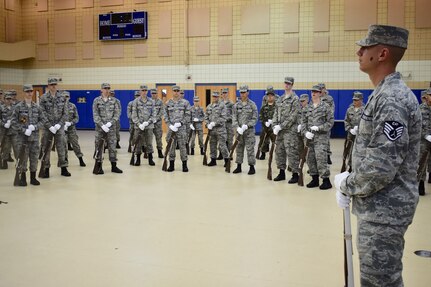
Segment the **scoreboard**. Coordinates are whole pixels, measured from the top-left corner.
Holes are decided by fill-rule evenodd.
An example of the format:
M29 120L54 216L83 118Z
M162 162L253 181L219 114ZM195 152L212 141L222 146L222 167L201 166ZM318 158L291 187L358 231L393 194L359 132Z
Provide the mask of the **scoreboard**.
M108 14L99 14L99 40L118 40L141 39L148 39L148 17L147 12L143 11L138 11L136 12L110 13Z

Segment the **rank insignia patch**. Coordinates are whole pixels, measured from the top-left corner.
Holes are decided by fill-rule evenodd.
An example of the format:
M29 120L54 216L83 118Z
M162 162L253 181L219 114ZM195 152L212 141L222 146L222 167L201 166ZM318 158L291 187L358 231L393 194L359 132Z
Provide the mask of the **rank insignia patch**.
M386 121L384 125L384 134L386 135L389 140L394 141L401 137L403 133L404 129L404 126L400 123L396 121Z

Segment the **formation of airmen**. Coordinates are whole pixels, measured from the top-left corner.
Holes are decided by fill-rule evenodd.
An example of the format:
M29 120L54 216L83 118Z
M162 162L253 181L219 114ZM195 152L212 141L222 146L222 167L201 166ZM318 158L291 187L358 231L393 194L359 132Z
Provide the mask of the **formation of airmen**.
M239 87L240 96L234 104L228 97L228 88L212 92L212 100L205 110L201 107L199 96L194 96L192 106L184 97L184 92L176 85L172 87L173 97L164 103L159 97L156 89L149 89L147 85L141 85L134 98L126 107L130 126L129 152L133 154L129 163L134 166L141 166L141 155L148 160L148 166L155 166L153 153L157 150L157 157L163 159L162 120L169 126L165 142L173 141L170 150L166 152L169 162L168 173L175 170L176 149L179 149L183 172L189 172L187 161L189 155L195 155L196 136L198 140L200 155L206 155L203 130L205 124L208 130L210 160L206 166L217 166L217 160L224 159L224 168L232 159L233 147L236 153L234 174L242 172L245 150L247 154L248 175L255 174L256 159L264 161L272 143L275 147L275 157L278 174L273 181L286 181L286 169L292 173L288 184L298 183L300 171L300 158L303 157L308 165L308 172L312 179L306 186L310 188L318 187L323 190L331 188L329 165L331 161L329 139L331 129L334 123L334 99L328 94L324 82L311 87L311 100L308 94L297 96L293 89L294 77L284 77L284 95L278 95L272 86L267 86L260 110L250 98L247 84ZM18 103L15 90L6 92L1 103L0 129L1 157L0 169L8 169L8 162L13 161L12 152L17 162L17 179L13 185L26 186L27 161L30 162L30 183L34 185L41 184L36 178L38 159L42 160L39 178L50 178L50 151L56 149L62 176L69 177L67 150L73 150L81 166L86 167L79 144L75 125L80 120L76 106L70 102L70 92L57 90L58 79L49 78L47 91L37 104L32 101L33 89L31 85L23 85L24 100ZM120 140L119 136L121 105L109 83L102 83L100 96L93 100L93 118L95 125L95 167L93 174L104 174L101 157L96 156L107 149L112 173L123 173L117 165L117 151ZM347 109L344 122L348 140L354 141L363 108L363 93L355 91L352 98L353 102ZM421 154L431 141L431 95L431 90L423 91L421 109L423 118ZM258 120L263 124L257 154L255 154L255 127ZM420 195L424 195L424 175L419 186ZM156 149L152 146L155 137ZM351 167L351 156L349 156L349 167Z

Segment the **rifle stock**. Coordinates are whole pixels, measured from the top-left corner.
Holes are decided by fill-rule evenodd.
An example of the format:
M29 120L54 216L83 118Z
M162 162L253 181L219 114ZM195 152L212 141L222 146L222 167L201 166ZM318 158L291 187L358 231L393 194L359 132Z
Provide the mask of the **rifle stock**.
M347 168L349 161L353 144L355 137L356 136L350 135L348 134L345 141L344 145L343 156L342 162L341 173L347 170Z
M207 161L207 153L208 143L210 138L211 130L208 130L208 132L207 136L205 140L204 146L204 150L203 165L206 166L207 166L208 162Z
M164 159L163 163L162 168L163 171L167 171L167 158L172 145L173 144L174 138L175 133L173 131L170 137L165 150Z
M233 156L233 154L239 142L241 135L237 135L237 136L233 144L230 152L229 155L226 165L225 170L228 173L230 173L231 165L231 159Z
M105 140L103 136L99 141L97 145L97 147L94 154L95 164L93 169L93 173L96 174L101 174L102 172L103 153L104 146L105 144Z
M304 182L303 177L304 179L303 172L303 168L306 161L307 153L308 155L309 144L310 140L308 139L307 138L304 145L304 149L300 157L299 168L299 174L298 185L300 186L304 186Z
M274 140L273 140L269 155L268 163L268 167L267 178L268 180L272 180L272 165L273 155L275 147L275 144L276 136L274 136Z
M427 146L425 151L420 158L418 166L417 174L417 178L419 182L420 181L426 171L427 166L431 148L431 143L427 141Z
M265 142L266 138L268 134L268 132L263 131L260 135L260 137L257 151L255 156L257 160L260 156L260 153L263 146Z
M38 176L41 178L45 178L46 176L46 169L48 164L47 161L47 157L48 155L51 151L53 139L53 135L51 134L48 136L50 137L40 155L41 164Z

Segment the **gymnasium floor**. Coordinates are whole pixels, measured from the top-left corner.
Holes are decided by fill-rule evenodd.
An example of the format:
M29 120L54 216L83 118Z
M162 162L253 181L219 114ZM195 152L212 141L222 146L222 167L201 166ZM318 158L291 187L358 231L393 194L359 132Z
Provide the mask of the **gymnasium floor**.
M225 174L220 160L217 167L203 167L201 155L189 156L189 173L182 173L178 154L175 173L161 172L162 159L156 159L156 167L149 167L145 159L140 167L130 166L126 143L129 135L123 131L118 166L125 171L122 175L111 173L108 160L104 165L105 175L98 176L92 175L94 131L79 131L80 141L87 167L80 167L73 153L69 155L71 178L62 177L58 168L51 168L51 179L40 179L41 186L13 187L14 169L0 170L0 200L9 202L0 206L0 287L7 287L79 287L132 287L136 286L165 287L291 287L343 286L343 263L342 212L335 203L335 190L323 191L290 185L285 182L271 182L266 179L267 161L258 161L254 177L247 175L248 166L244 165L242 174ZM407 232L404 260L404 286L415 287L428 287L431 283L431 258L418 257L412 253L420 249L431 250L431 185L426 184L427 196L421 197L414 221ZM331 139L333 155L332 175L340 170L343 139ZM354 248L355 282L358 287L358 260ZM352 215L352 225L355 241L356 219ZM278 174L273 162L273 177ZM52 155L52 162L56 162L56 156ZM311 179L306 176L305 184Z

